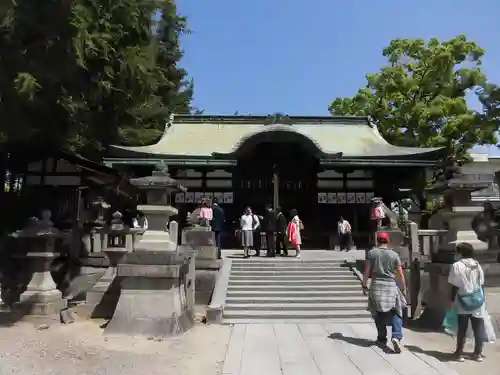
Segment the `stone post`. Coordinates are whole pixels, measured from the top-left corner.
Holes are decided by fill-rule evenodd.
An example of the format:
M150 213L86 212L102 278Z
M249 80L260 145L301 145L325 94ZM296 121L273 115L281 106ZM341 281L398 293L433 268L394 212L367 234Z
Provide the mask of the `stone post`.
M174 243L176 247L178 246L179 224L175 221L171 221L169 224L169 232L170 240Z

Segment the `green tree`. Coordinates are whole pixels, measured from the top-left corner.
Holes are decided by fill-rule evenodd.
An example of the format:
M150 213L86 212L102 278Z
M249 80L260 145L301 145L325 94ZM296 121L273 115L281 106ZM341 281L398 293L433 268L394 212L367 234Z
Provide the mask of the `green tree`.
M388 63L378 73L366 75L367 85L350 98L337 98L329 106L330 112L335 115L355 115L370 116L386 140L394 145L418 147L446 147L446 157L460 162L468 159L468 150L475 145L496 144L497 140L496 133L499 127L499 92L496 86L487 84L487 79L480 67L484 51L475 43L467 40L465 36L461 35L446 41L432 39L427 43L421 39L395 39L382 51ZM425 186L416 186L422 211L428 211L421 223L424 227L428 218L441 207L442 200L439 196L429 200L421 192ZM470 92L476 92L485 109L483 113L474 112L467 104L465 95Z
M14 3L1 20L0 32L0 115L3 120L0 125L1 141L10 144L70 149L92 155L110 143L126 143L133 144L150 142L163 130L166 114L181 107L181 103L190 104L193 86L186 83L184 70L180 79L174 73L181 55L177 54L167 60L151 25L152 16L165 5L161 0L155 1L118 0L114 1L82 0L35 0ZM174 31L181 33L186 26L183 20ZM181 85L182 89L165 94L167 88L174 88ZM176 100L175 93L185 99ZM169 19L165 13L165 23Z
M500 86L493 84L487 84L477 90L478 96L480 101L483 106L484 111L480 115L482 121L490 123L494 128L495 124L500 124Z
M390 143L403 146L446 147L448 155L452 155L458 160L466 159L468 150L476 144L497 144L496 133L499 123L491 119L491 112L484 115L477 113L468 107L466 100L466 94L471 91L482 92L487 80L480 67L484 51L475 43L467 40L465 36L461 35L442 42L433 38L427 43L421 39L394 39L382 52L388 61L387 65L382 67L379 73L367 75L367 86L361 89L351 98L337 98L329 106L330 112L335 115L358 115L371 116L383 136Z
M185 114L193 112L195 109L191 107L191 103L193 94L193 81L187 79L187 74L186 70L179 66L179 62L183 56L183 52L180 46L180 40L181 36L188 32L186 17L179 15L174 0L166 0L162 3L161 14L161 18L159 21L157 31L157 64L164 69L168 84L160 88L159 93L169 113L174 113Z

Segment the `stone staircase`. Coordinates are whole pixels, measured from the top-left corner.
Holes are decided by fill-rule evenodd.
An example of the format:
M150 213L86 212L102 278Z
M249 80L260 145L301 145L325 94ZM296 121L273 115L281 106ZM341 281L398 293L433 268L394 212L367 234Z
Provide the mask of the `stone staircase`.
M360 282L350 269L344 265L344 260L301 260L290 258L252 258L250 259L233 259L227 290L222 324L247 323L263 323L286 322L291 323L324 320L336 322L367 322L371 321L369 314L366 310L367 304L367 297L363 295Z

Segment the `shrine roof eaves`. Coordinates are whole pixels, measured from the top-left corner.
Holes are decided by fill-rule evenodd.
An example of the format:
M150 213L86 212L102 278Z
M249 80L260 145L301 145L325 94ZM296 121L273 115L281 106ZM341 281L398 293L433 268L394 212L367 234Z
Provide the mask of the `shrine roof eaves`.
M109 158L121 158L125 157L136 158L156 157L169 158L208 158L221 157L234 158L240 148L253 139L263 139L269 134L273 134L273 141L292 136L295 141L302 141L317 148L317 154L323 157L359 158L374 159L401 159L410 160L414 158L429 160L439 160L443 149L439 148L400 147L389 144L380 134L377 128L368 117L304 116L287 116L283 115L265 116L254 116L186 115L177 115L166 125L163 137L155 144L146 146L132 147L114 145L110 147Z

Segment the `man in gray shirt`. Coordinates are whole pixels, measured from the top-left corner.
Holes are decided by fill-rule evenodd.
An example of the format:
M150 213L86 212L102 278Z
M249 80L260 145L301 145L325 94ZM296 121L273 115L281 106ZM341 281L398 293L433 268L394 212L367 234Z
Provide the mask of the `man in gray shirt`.
M406 284L399 255L391 249L389 247L390 238L388 233L380 231L377 235L377 246L368 252L364 273L363 282L363 287L366 289L368 280L371 276L371 281L369 293L369 307L375 322L378 334L377 343L381 345L385 345L387 341L387 324L392 325L392 342L395 353L401 353L401 347L400 342L403 336L402 327L403 312L406 304Z

